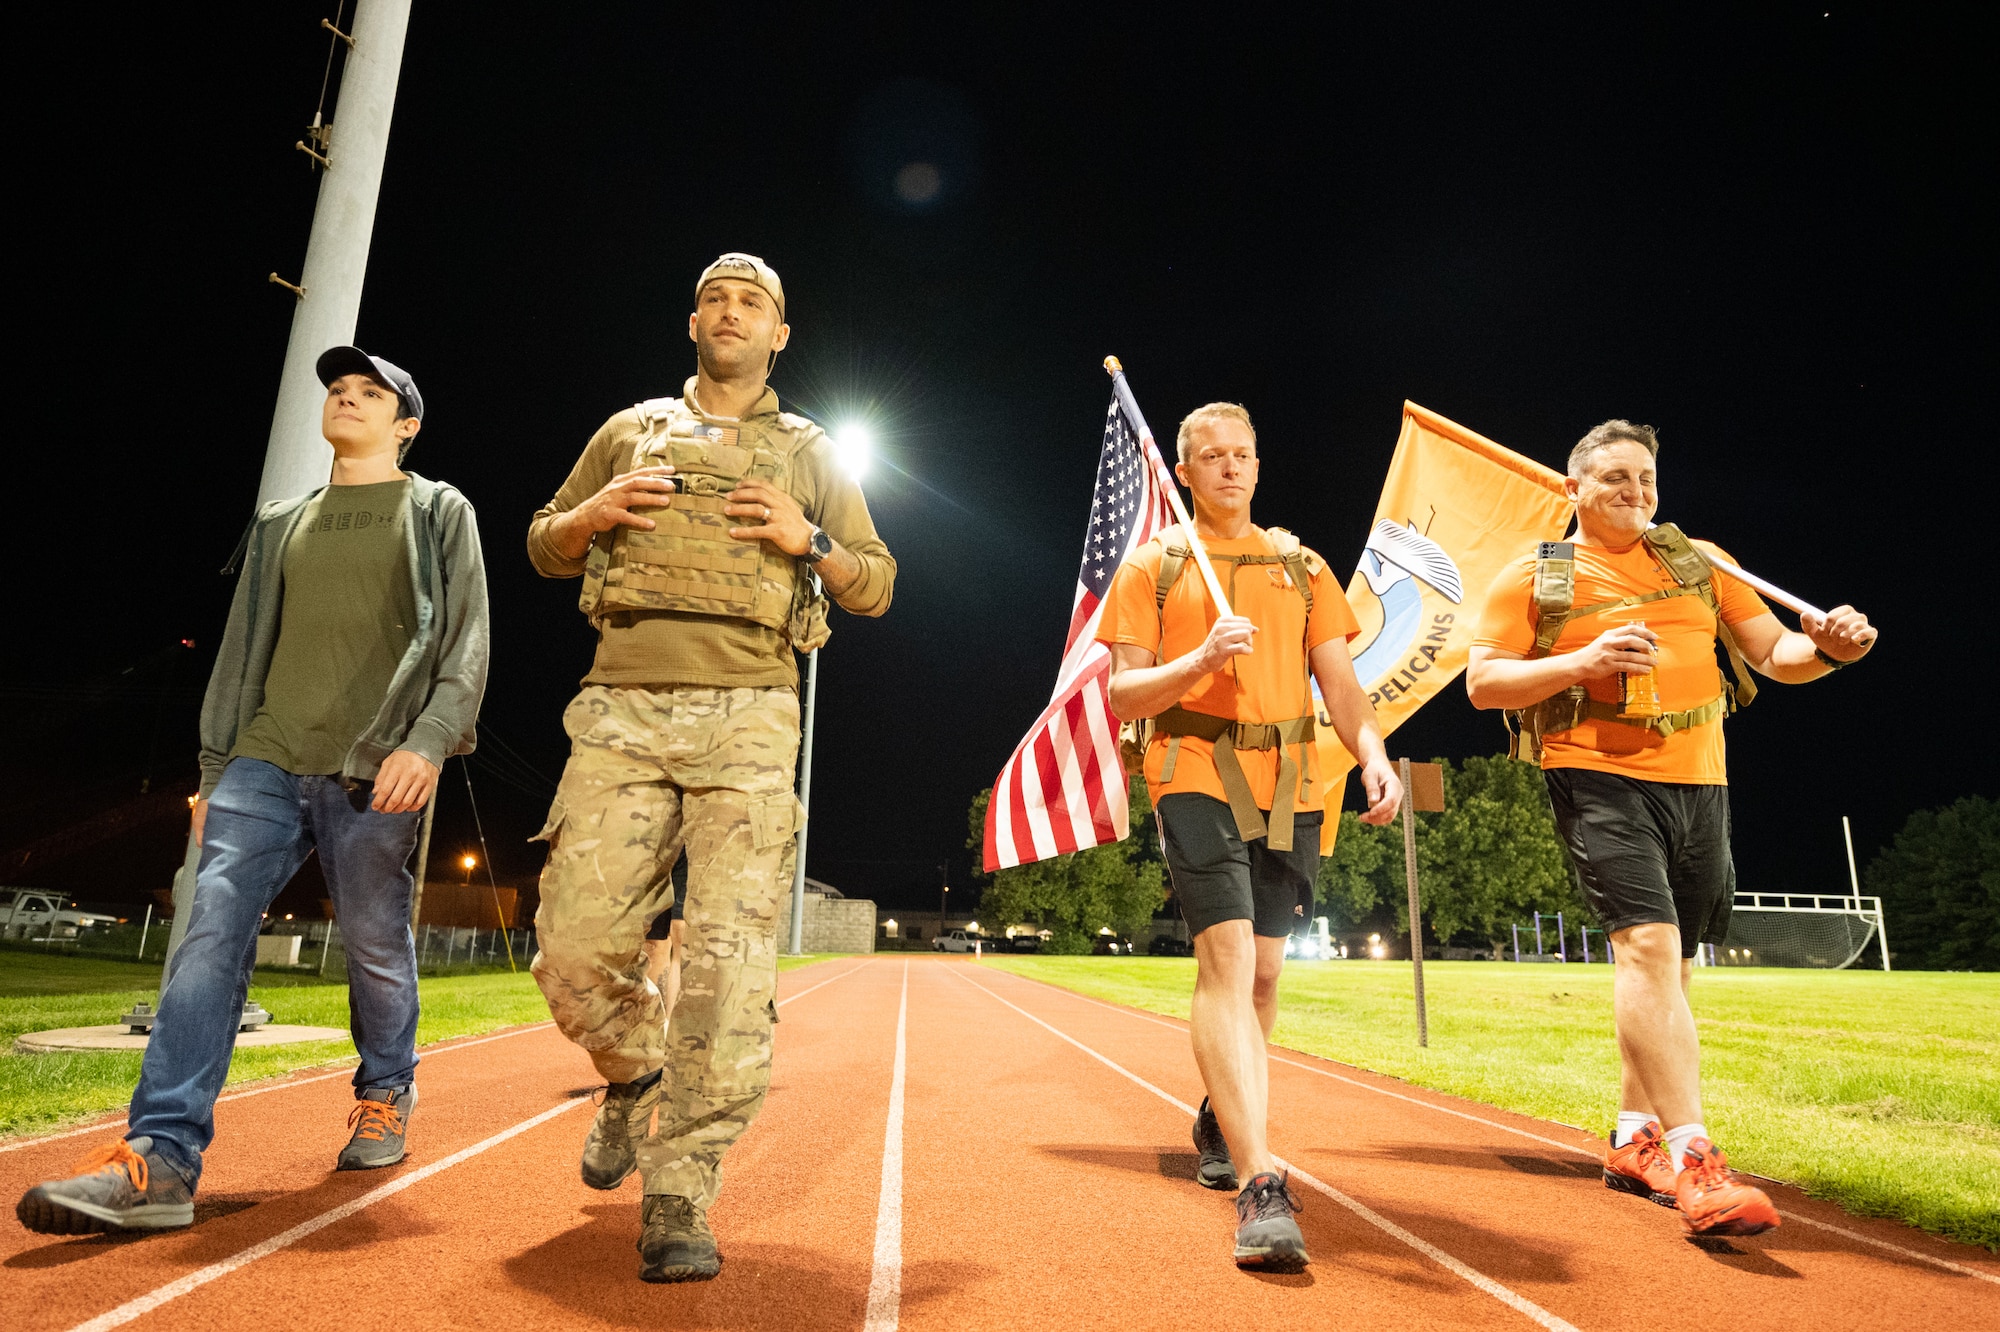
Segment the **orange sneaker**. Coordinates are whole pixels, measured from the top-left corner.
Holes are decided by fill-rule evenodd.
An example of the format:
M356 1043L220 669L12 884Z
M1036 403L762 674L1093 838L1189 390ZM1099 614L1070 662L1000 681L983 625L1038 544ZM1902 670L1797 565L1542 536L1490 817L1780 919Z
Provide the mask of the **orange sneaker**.
M1723 1152L1706 1139L1696 1137L1683 1148L1683 1166L1676 1179L1677 1204L1690 1235L1745 1236L1759 1234L1780 1226L1779 1214L1767 1195L1760 1189L1737 1180L1729 1170Z
M1671 1208L1677 1206L1676 1179L1669 1155L1662 1145L1662 1133L1656 1121L1638 1131L1626 1146L1608 1148L1602 1176L1606 1187L1645 1198L1656 1204Z

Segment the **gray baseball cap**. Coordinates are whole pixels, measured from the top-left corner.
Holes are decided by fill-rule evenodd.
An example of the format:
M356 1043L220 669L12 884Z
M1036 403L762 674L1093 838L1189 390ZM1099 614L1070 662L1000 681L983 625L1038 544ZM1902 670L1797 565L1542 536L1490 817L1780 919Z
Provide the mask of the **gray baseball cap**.
M423 399L412 378L406 371L382 358L370 355L353 346L338 346L325 351L316 361L316 372L323 385L329 385L335 380L345 375L358 373L374 379L397 392L401 398L405 414L422 421L424 413Z

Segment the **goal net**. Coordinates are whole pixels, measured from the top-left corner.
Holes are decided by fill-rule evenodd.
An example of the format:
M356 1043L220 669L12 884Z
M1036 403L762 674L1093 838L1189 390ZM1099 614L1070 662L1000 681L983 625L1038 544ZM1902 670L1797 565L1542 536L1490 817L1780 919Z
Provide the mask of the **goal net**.
M1735 896L1726 944L1712 946L1711 960L1717 965L1806 967L1840 969L1854 965L1870 941L1886 935L1879 897L1789 895L1738 892Z

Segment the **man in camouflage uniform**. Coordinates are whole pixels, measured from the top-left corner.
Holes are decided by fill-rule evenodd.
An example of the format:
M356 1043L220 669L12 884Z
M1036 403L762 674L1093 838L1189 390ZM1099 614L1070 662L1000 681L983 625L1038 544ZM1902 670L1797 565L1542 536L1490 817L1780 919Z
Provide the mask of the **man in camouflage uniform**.
M600 632L594 663L563 719L574 746L548 821L534 974L562 1031L586 1050L610 1086L585 1145L581 1173L589 1186L613 1190L636 1168L643 1177L641 1277L652 1282L707 1279L722 1260L705 1218L720 1189L722 1156L758 1113L769 1085L778 917L788 880L780 874L804 814L793 792L800 725L796 657L827 637L825 592L851 613L881 615L890 603L896 566L823 430L781 410L767 373L789 336L780 278L757 257L727 253L701 274L689 327L699 366L679 397L651 399L614 416L594 435L570 476L529 527L529 558L545 577L584 577L581 608ZM644 941L651 920L674 900L670 869L685 847L689 865L681 994L667 1026L660 991L647 977Z

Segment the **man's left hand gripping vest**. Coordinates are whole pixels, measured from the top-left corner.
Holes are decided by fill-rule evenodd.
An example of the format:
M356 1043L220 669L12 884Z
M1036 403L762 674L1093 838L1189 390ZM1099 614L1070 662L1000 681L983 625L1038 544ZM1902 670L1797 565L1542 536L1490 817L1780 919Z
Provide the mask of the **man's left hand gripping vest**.
M821 433L813 423L784 412L735 425L711 424L689 409L681 397L666 397L637 404L641 427L628 468L671 464L675 489L668 507L646 511L657 525L650 532L623 526L597 536L587 557L579 606L595 624L608 614L630 611L673 611L745 620L783 631L795 649L808 653L829 638L825 600L795 557L766 542L733 539L729 529L756 523L724 513L728 494L744 479L758 479L787 494L799 453Z

